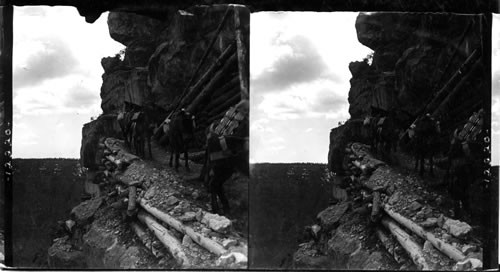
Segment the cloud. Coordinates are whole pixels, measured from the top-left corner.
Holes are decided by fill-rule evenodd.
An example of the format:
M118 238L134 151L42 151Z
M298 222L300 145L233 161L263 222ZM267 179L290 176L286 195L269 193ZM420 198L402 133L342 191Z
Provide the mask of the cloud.
M257 104L253 104L256 111L264 117L270 119L278 119L282 120L295 119L306 117L313 117L333 119L340 118L348 114L348 107L346 86L337 84L328 80L320 79L310 83L299 84L284 91L277 93L270 93L264 94L262 102ZM346 111L343 115L341 111Z
M17 8L16 7L15 16L22 16L20 17L27 16L46 16L47 14L46 8L38 6L27 6L25 7L21 8Z
M61 40L52 38L52 40L38 41L39 48L32 47L34 51L30 52L30 56L26 59L24 63L18 63L14 70L14 82L15 88L20 88L30 86L34 86L43 82L49 79L53 79L63 77L79 71L79 65L77 59L67 44Z
M84 86L78 85L74 85L68 92L65 98L65 106L72 108L85 108L92 105L99 104L100 100L99 93L93 92L89 90Z
M331 72L321 56L318 52L311 40L304 36L298 35L286 40L282 39L278 32L271 44L280 47L291 48L290 52L281 56L271 66L267 68L258 76L254 78L251 83L253 88L267 92L286 89L297 84L307 83L322 78L328 78L334 81L340 81L339 77Z
M340 107L346 104L347 102L346 98L339 95L332 91L331 91L324 89L319 91L317 95L316 95L312 106L312 110L316 112L329 112L333 110L337 110Z

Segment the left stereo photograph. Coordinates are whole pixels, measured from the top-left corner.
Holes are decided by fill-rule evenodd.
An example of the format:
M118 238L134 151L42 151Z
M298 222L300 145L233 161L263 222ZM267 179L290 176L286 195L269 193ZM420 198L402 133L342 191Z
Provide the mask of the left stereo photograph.
M5 232L5 266L18 268L61 269L246 269L248 261L249 105L249 36L250 10L242 5L194 5L180 8L172 5L144 6L126 4L101 10L94 7L49 6L14 6L11 17L0 17L0 24L13 27L11 43L2 38L2 51L11 46L11 71L2 71L2 100L13 106L10 113L1 103L2 120L12 120L12 188L2 187L7 197L0 202L1 207L12 205L5 223L13 227ZM4 83L4 76L12 72L12 81Z

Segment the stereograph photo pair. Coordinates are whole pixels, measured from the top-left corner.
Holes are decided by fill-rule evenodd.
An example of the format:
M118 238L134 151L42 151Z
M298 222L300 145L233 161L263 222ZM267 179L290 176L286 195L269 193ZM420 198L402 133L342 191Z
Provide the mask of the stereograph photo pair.
M111 39L126 47L117 54L98 60L100 95L97 102L99 115L76 125L77 159L47 159L36 155L38 143L27 148L20 123L45 122L56 113L56 107L37 111L34 102L22 98L53 86L50 95L68 91L58 69L52 74L39 72L62 63L41 57L56 51L63 56L65 44L37 37L45 47L33 48L24 64L17 60L28 40L16 40L23 18L46 20L54 8L63 15L64 8L22 7L40 3L22 3L13 9L2 2L2 116L3 136L4 152L3 222L4 262L7 267L98 269L297 269L469 270L497 267L498 169L491 142L495 135L497 94L495 76L495 19L483 3L454 6L449 3L382 7L328 4L256 3L148 3L147 7L134 2L94 4L53 3L75 5L87 23L104 23ZM425 13L421 11L447 11L468 14ZM354 12L358 10L384 10L397 12ZM58 141L50 141L48 145L56 150ZM49 129L34 134L51 134Z

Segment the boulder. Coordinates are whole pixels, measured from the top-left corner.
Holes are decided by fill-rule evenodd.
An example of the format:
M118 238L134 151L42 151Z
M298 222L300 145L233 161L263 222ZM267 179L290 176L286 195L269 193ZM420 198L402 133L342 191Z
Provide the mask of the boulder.
M182 245L185 247L189 247L193 245L194 243L194 242L191 237L187 236L189 235L184 235L182 239Z
M428 218L424 221L418 224L424 228L429 228L437 226L438 219L436 218L430 217L432 218Z
M81 226L85 225L89 223L93 220L93 217L96 212L99 208L103 202L103 197L99 197L97 198L91 199L83 202L71 210L71 215L75 220L77 224L77 225Z
M230 252L230 253L220 256L218 260L217 258L216 264L217 266L222 267L241 268L242 266L246 266L248 262L248 258L244 254L237 252Z
M386 265L387 261L388 260L384 260L383 254L379 251L375 251L370 254L367 259L363 262L363 266L359 269L366 270L385 270L384 265Z
M173 206L179 203L179 199L177 197L173 196L169 196L165 201L165 204L168 206Z
M237 245L238 243L238 241L234 239L224 239L222 243L222 244L224 248L229 249L229 248Z
M305 269L323 269L327 268L330 269L334 269L338 267L334 260L329 256L321 255L317 254L317 250L313 249L303 246L302 246L294 253L293 260L293 267L296 269L304 268Z
M477 259L473 258L468 258L468 259L461 261L457 262L455 266L453 267L453 271L457 271L476 270L481 270L483 265L481 261Z
M442 228L446 230L452 235L457 238L461 238L467 235L472 229L472 227L466 223L458 220L448 219L444 222L444 223Z
M139 252L138 248L130 247L124 244L124 242L119 240L117 234L111 229L106 228L95 221L91 226L88 232L83 235L83 251L88 268L100 269L107 268L119 269L122 268L134 268L137 261Z
M68 236L63 237L55 239L55 241L52 245L48 250L48 254L47 259L49 268L64 269L64 268L79 269L83 269L87 268L83 252L78 250L74 250L69 242Z
M145 16L134 13L122 12L109 12L107 20L108 27L111 38L118 42L119 42L126 46L130 46L132 42L140 40L145 41L154 41L158 36L158 35L167 25L161 21L148 16Z
M325 232L327 232L336 227L342 217L349 207L349 203L345 202L329 207L328 208L322 211L317 215L317 219L319 220L321 227Z
M388 201L389 204L392 205L398 202L400 199L402 195L402 192L400 191L398 191L391 195L391 196Z
M214 231L216 232L223 233L227 233L230 229L232 225L232 223L228 218L219 215L206 212L205 212L201 221L204 224Z
M196 219L196 213L194 212L187 212L182 215L183 216L178 217L178 220L182 221L180 222L184 222L195 221Z
M422 204L418 203L420 202L414 201L408 206L408 208L407 209L413 212L415 212L421 209L422 208Z
M332 237L328 240L327 247L328 255L332 256L332 259L336 262L338 267L345 267L349 261L351 254L361 249L361 243L358 238L344 231L345 230L338 229Z
M147 190L144 196L144 199L148 200L154 197L156 193L156 187L151 187L151 188Z

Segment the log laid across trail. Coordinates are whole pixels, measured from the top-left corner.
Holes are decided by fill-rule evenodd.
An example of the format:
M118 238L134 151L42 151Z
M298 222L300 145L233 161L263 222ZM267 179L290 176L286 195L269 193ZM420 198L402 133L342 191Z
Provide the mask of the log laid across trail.
M183 224L179 221L173 217L148 204L145 199L141 199L140 204L145 210L157 218L183 234L187 235L195 242L204 248L218 256L224 255L227 251L223 246L209 238L205 237L202 235L196 232L191 228Z
M160 224L150 215L143 211L139 211L138 216L139 220L143 222L155 235L159 239L176 261L182 268L187 268L191 266L191 262L190 261L185 253L182 248L181 242L176 238L164 227Z
M421 227L409 219L408 219L396 212L388 205L384 205L384 211L393 219L400 224L413 232L423 239L428 241L437 249L443 253L450 258L456 261L463 261L466 257L462 252L453 246L443 241L436 237L431 233L426 231Z
M386 227L396 238L397 240L406 251L409 255L414 263L418 268L420 270L431 270L432 268L424 257L423 251L421 247L416 242L411 239L411 236L402 229L391 219L387 217L383 217L381 221L382 225Z

